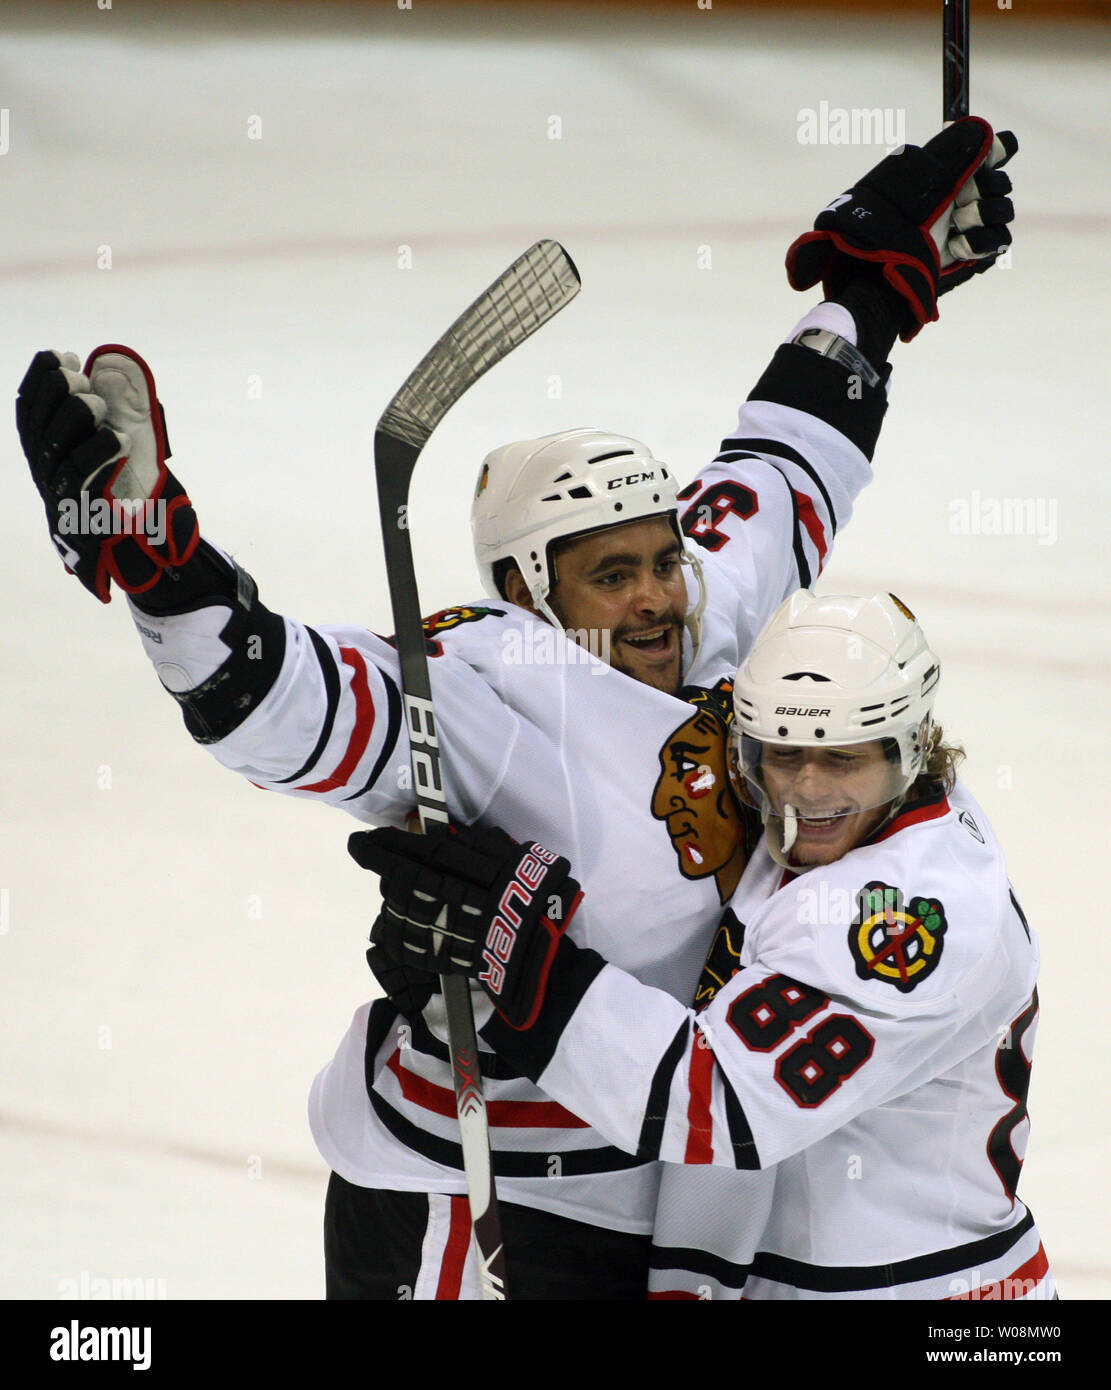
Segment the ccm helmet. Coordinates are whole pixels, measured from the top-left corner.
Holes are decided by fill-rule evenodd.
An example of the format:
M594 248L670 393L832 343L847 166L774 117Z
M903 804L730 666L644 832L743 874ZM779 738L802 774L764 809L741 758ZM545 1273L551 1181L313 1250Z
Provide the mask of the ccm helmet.
M552 546L597 530L656 516L667 516L683 548L681 560L694 571L700 597L685 619L696 653L699 645L701 616L705 605L705 588L699 558L688 549L678 524L677 485L669 469L636 440L592 429L577 429L500 447L487 455L481 467L471 512L476 557L485 590L491 597L504 598L498 586L498 562L512 560L524 579L535 608L557 627L561 625L547 602L553 582Z
M940 672L939 664L912 612L892 593L867 597L819 596L801 589L783 604L758 639L734 681L733 761L766 821L770 814L784 819L784 856L797 835L797 807L772 805L761 768L765 749L838 747L885 739L891 775L876 806L892 802L892 815L924 767L930 747L933 703Z

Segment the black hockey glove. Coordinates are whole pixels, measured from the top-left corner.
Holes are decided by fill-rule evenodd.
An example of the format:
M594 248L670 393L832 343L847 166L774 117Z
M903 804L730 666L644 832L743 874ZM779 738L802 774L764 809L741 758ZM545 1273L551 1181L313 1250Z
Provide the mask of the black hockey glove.
M1012 240L1007 224L1014 220L1010 180L1000 167L1017 151L1017 140L1010 131L994 136L986 120L968 116L951 124L922 147L908 146L889 156L819 214L813 231L803 235L790 246L785 264L792 288L806 291L821 280L826 299L836 299L849 284L866 276L881 277L903 298L905 309L899 337L909 342L925 324L938 319L937 296L990 267Z
M69 571L103 602L109 602L111 582L133 595L151 589L168 569L185 564L200 540L195 512L182 487L164 462L171 455L166 440L164 416L149 368L133 350L111 344L94 350L82 371L74 353L38 352L20 384L16 407L17 427L34 482L45 505L52 538Z
M434 994L439 993L438 976L410 965L398 963L381 945L372 944L366 953L367 963L381 988L403 1017L412 1020L420 1016Z
M407 973L461 974L480 983L503 1018L516 1029L527 1029L538 1017L554 956L582 896L577 882L569 876L569 862L536 844L521 845L501 830L472 827L452 832L436 829L424 836L392 828L352 834L347 847L359 865L380 874L384 906L371 932L372 945Z

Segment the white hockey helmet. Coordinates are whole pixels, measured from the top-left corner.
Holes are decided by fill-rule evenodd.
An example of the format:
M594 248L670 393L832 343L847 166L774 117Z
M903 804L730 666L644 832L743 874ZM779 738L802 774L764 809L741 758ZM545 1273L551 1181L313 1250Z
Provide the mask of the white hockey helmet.
M582 428L502 446L488 454L481 467L471 512L476 559L485 590L493 598L504 598L497 581L498 562L512 560L524 578L535 608L557 626L561 625L546 601L553 583L552 546L594 531L656 516L668 516L682 546L682 562L694 571L700 597L685 619L696 653L700 637L700 622L706 595L700 561L687 546L678 522L677 484L669 468L637 440L602 431Z
M891 776L875 806L892 802L892 814L926 764L931 739L933 703L940 672L939 664L912 612L892 593L868 597L822 596L801 589L784 602L757 640L735 680L732 737L734 762L762 813L785 816L784 852L793 840L793 808L773 808L765 791L760 764L766 747L838 747L887 739Z

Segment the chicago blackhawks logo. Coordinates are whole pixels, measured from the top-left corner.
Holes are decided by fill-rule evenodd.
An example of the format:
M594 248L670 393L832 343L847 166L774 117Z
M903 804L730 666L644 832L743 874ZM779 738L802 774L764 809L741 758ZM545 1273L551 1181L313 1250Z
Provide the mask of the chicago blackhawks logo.
M745 825L729 779L727 751L728 727L732 717L731 682L723 681L712 689L685 688L680 695L696 707L689 718L672 733L659 754L661 770L655 786L651 810L654 817L666 824L683 876L691 880L713 876L723 905L731 898L746 864Z
M943 906L939 900L913 896L904 904L902 890L873 880L857 894L857 911L848 932L848 942L858 976L863 979L878 979L893 985L901 992L908 993L933 972L940 960L947 923Z
M459 606L445 609L426 617L422 621L422 628L428 636L452 629L464 623L477 621L486 616L504 616L504 611L482 606Z
M442 645L436 639L437 634L451 630L465 623L476 622L487 616L504 616L504 610L483 606L458 606L445 609L428 616L422 620L422 628L426 637L426 650L429 656L439 656L443 654Z

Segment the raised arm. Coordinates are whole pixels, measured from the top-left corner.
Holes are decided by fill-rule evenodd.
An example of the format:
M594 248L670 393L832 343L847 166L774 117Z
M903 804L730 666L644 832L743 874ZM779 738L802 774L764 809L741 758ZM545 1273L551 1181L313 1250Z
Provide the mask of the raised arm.
M313 627L272 612L261 602L255 582L231 557L200 536L195 511L179 480L169 470L164 416L150 369L132 349L114 346L95 350L83 369L73 354L38 353L20 386L16 412L21 442L46 509L52 537L68 569L103 602L109 602L113 585L127 595L135 626L163 686L180 705L188 732L221 762L263 788L330 802L369 822L399 822L413 805L396 653L388 641L358 626ZM460 729L490 729L492 745L504 750L514 742L516 720L484 682L448 654L436 666L447 704ZM447 768L453 813L467 819L477 814L490 790L481 775L459 760Z
M788 279L800 291L821 283L826 298L795 325L741 408L735 430L722 441L720 452L681 494L683 531L700 548L710 595L699 678L739 660L780 602L795 589L812 587L828 562L837 535L850 519L855 499L871 477L871 464L887 405L888 358L898 337L908 341L937 316L938 297L990 267L1010 243L1011 183L1002 167L1018 147L1010 131L995 137L987 122L968 117L946 128L922 147L909 146L889 156L819 214L814 229L795 240L787 255Z

